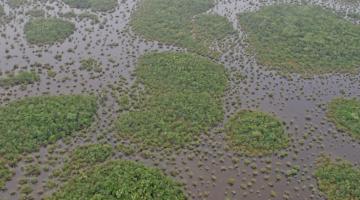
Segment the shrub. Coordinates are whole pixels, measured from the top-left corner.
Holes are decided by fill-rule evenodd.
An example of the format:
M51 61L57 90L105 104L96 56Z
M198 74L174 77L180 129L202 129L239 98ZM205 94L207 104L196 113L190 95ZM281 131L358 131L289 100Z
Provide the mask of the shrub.
M32 44L53 44L57 42L61 42L63 41L72 34L75 30L75 25L71 22L55 18L36 18L31 20L25 24L25 35L28 42Z
M268 114L260 112L252 111L240 111L229 119L225 126L225 130L228 136L227 140L232 148L245 154L250 156L257 155L269 154L279 150L288 146L289 139L287 134L285 133L284 128L281 122L276 118Z
M355 25L337 15L332 11L323 9L319 7L309 6L282 5L266 7L257 12L252 12L241 14L239 18L242 29L248 33L248 39L259 63L266 66L270 66L271 69L278 69L290 73L298 73L310 76L316 74L334 72L354 72L358 71L360 64L360 26Z
M325 194L329 200L351 200L360 199L360 169L357 167L353 167L352 164L346 161L338 159L339 160L332 161L330 157L326 156L323 156L319 159L315 173L315 177L317 178L318 185L320 190L325 193Z
M115 9L118 4L117 0L62 0L71 7L83 9L90 9L93 11L107 11Z
M36 73L34 72L22 71L14 75L11 75L5 78L1 78L0 81L0 86L3 87L10 86L21 85L32 84L40 80L40 76Z
M354 138L360 139L360 101L355 99L344 99L340 98L334 100L329 103L327 115L330 120L335 123L336 127L340 129L350 133Z
M126 199L141 200L139 199L154 200L166 200L170 199L175 200L185 200L186 198L179 184L166 176L159 170L143 166L143 165L130 161L119 161L111 161L94 167L81 175L78 175L69 180L61 189L53 194L48 200L52 200L95 199L108 199L106 200Z

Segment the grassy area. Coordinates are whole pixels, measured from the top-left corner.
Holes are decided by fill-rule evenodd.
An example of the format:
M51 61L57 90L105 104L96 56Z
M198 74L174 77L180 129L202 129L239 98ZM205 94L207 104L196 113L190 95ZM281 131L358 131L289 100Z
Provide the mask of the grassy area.
M15 163L20 156L24 153L35 151L42 145L53 142L61 138L72 134L76 131L83 129L91 124L96 111L96 97L75 95L73 96L49 96L33 97L18 101L13 102L0 108L0 157L3 159L4 163Z
M69 5L70 7L84 9L90 9L93 11L105 11L114 10L118 5L118 4L117 0L63 0L64 2L65 3Z
M38 9L33 9L28 11L27 10L26 15L28 15L34 17L45 17L46 13L44 10Z
M329 103L327 115L330 120L336 124L337 128L338 128L345 131L350 133L354 138L360 139L360 101L355 99L344 99L340 98L334 100Z
M327 197L327 199L332 200L356 200L360 199L360 168L352 166L352 164L346 161L337 159L339 160L332 161L328 156L324 156L319 159L315 173L317 180L319 188Z
M229 119L225 126L225 130L227 134L228 138L227 139L230 145L234 150L239 151L249 156L262 155L273 153L279 150L288 146L289 140L288 136L285 132L282 123L275 117L265 113L253 111L240 111Z
M251 45L251 50L255 52L258 62L263 65L268 66L272 69L277 69L289 73L299 73L309 77L317 74L335 72L358 72L360 64L360 26L355 25L332 12L319 7L307 6L282 5L280 6L271 6L263 8L260 11L241 14L239 18L242 29L248 33L248 39Z
M168 147L181 146L195 140L197 135L202 132L213 126L223 118L222 96L227 85L227 79L223 66L214 63L204 58L192 54L182 53L157 53L155 54L148 54L140 58L136 73L138 77L138 81L144 84L145 90L147 95L139 100L138 109L134 109L121 115L118 121L117 126L120 136L131 140L135 142L139 142L157 147Z
M4 78L0 78L0 87L6 87L10 86L21 85L32 84L40 80L40 76L36 73L34 72L22 71L14 75L9 75L8 77Z
M147 167L144 166L131 161L111 161L94 167L83 174L76 176L71 179L58 191L53 194L48 200L55 200L92 199L105 199L109 200L124 199L166 200L170 199L175 200L185 200L186 198L179 183L176 182L164 175L160 170Z
M57 42L61 42L63 41L72 34L75 30L75 25L71 22L55 18L35 18L26 23L25 28L25 32L26 38L29 43L36 44L53 44Z
M208 56L215 57L219 56L219 52L212 50L209 48L214 41L222 39L230 34L234 33L232 25L228 22L226 18L220 16L207 14L200 14L210 9L213 5L213 0L144 0L139 6L132 18L131 23L134 31L142 35L149 40L156 40L165 43L174 44L204 56Z
M70 155L68 159L65 163L63 169L61 169L61 171L60 175L66 179L73 175L78 174L87 169L87 168L99 163L102 163L112 156L113 150L112 146L104 144L92 144L90 145L86 145L75 149Z

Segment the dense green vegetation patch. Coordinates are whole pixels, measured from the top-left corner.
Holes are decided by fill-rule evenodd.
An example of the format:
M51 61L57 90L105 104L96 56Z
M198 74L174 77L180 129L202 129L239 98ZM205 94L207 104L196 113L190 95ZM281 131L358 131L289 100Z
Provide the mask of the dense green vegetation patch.
M134 109L127 113L122 114L118 120L117 127L121 136L136 142L142 142L147 145L167 147L181 146L195 140L197 135L202 132L213 126L223 118L222 96L227 85L227 78L223 66L212 62L202 57L191 54L183 53L157 53L155 54L148 54L140 58L136 72L139 82L143 83L146 95L139 100L138 109Z
M61 42L63 41L72 34L75 30L75 25L71 22L55 18L35 18L26 23L25 28L25 32L26 38L29 43L36 44L52 44L57 42Z
M93 11L107 11L112 10L116 8L118 4L117 0L63 0L64 2L65 3L69 5L70 7L84 9L90 9Z
M341 98L331 101L328 107L328 111L327 115L331 121L332 121L336 124L337 128L341 129L348 132L355 138L360 139L360 101L356 99L344 99Z
M333 72L357 72L360 66L360 26L353 24L337 15L331 11L323 9L319 7L307 6L283 5L279 6L264 7L260 11L241 14L239 18L241 26L248 34L248 39L256 56L259 63L277 69L292 73L293 72L309 75Z
M53 142L65 136L73 134L73 132L84 128L90 125L96 110L96 101L95 97L89 96L73 95L75 96L51 96L33 97L18 101L13 102L0 108L0 153L1 157L10 161L15 161L22 153L34 151L41 145Z
M279 150L288 146L289 141L289 137L285 132L284 128L282 124L278 119L271 115L265 113L253 111L240 111L229 119L225 126L225 129L228 137L227 139L230 145L233 149L241 152L247 155L253 156L254 155L260 155L269 154Z
M111 145L101 144L93 144L89 145L85 145L75 149L70 155L68 159L65 163L63 169L61 169L61 171L60 175L63 177L68 178L69 176L73 176L75 174L79 174L81 170L82 171L86 170L89 167L91 167L96 164L101 163L105 161L109 158L110 158L113 152L113 149Z
M9 75L8 77L4 78L0 78L0 86L6 87L7 86L23 85L30 84L34 83L40 80L40 76L36 73L34 72L22 71L14 75Z
M320 191L321 190L326 195L329 200L355 200L360 199L360 168L352 166L352 164L346 161L342 160L338 160L332 161L328 156L324 156L319 159L315 173Z
M133 16L131 23L134 31L142 35L147 39L161 41L159 42L174 44L199 54L208 56L217 57L220 53L210 49L211 44L216 41L223 39L230 34L234 33L233 27L226 18L216 15L200 14L210 9L213 5L213 0L143 0Z
M138 200L142 199L153 200L166 200L170 199L175 200L185 200L186 198L179 183L176 182L164 175L160 170L147 167L143 165L130 161L111 161L94 167L86 172L71 179L58 191L53 194L48 200L95 199L118 200L129 199Z

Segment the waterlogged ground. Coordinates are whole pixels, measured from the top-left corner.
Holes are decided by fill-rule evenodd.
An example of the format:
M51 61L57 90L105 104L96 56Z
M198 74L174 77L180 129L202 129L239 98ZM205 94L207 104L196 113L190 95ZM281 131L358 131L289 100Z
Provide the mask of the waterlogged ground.
M162 169L177 180L184 183L184 188L189 199L245 199L249 200L270 199L327 199L319 192L314 175L315 161L321 153L329 154L333 157L341 157L358 166L360 162L360 144L358 140L352 139L350 135L337 130L325 117L327 103L336 97L351 97L360 98L360 75L330 74L304 79L297 75L283 76L278 73L269 71L263 66L257 66L254 56L246 53L245 33L240 32L237 14L275 3L268 1L220 0L211 11L228 18L239 33L228 45L228 51L222 55L218 62L224 64L230 75L230 86L226 91L224 103L225 114L224 121L207 133L202 135L200 143L189 148L173 152L149 152L145 150L129 155L117 150L112 157L132 160ZM90 128L81 131L77 137L65 139L41 148L38 152L26 155L14 168L15 173L12 179L6 183L6 189L0 192L0 199L41 199L53 193L63 182L51 174L61 169L70 152L81 144L108 143L115 147L119 144L127 144L127 141L118 140L112 126L118 115L119 106L112 94L112 86L131 85L135 79L134 72L138 58L147 52L154 51L184 51L184 49L147 41L134 34L129 26L130 17L136 6L137 1L129 0L119 1L119 6L111 13L97 13L100 23L92 24L91 20L80 20L69 19L76 24L76 32L62 43L49 46L41 46L29 45L25 39L23 28L29 17L25 13L34 8L46 10L46 16L55 16L72 10L79 14L85 11L70 8L59 1L44 2L38 1L13 9L2 0L0 2L10 20L0 28L0 66L3 76L9 72L32 69L40 74L40 81L31 85L0 88L0 105L28 96L90 93L100 96L100 104L95 121ZM245 157L231 151L226 143L223 126L230 116L242 109L253 109L274 114L285 123L286 130L290 136L289 147L279 153L262 157ZM333 1L312 2L312 3L344 12L360 12L360 4L337 3ZM81 60L90 58L96 59L102 64L103 71L99 72L81 70ZM30 176L27 169L35 166L41 171ZM49 71L55 72L56 76L49 76Z

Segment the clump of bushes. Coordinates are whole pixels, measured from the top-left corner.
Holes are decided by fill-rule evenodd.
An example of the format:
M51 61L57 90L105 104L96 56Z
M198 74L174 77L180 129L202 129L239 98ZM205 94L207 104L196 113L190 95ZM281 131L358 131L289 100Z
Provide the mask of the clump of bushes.
M70 7L84 9L90 9L93 11L106 11L113 10L117 7L118 3L118 1L116 0L63 0L64 2L65 3L69 5Z
M352 164L346 161L339 159L334 161L328 156L323 156L318 160L317 167L315 173L317 180L319 188L327 197L330 200L351 200L360 199L360 168L352 166Z
M118 121L117 126L120 136L134 141L157 147L168 147L181 146L195 140L197 135L213 126L223 118L222 97L227 84L227 79L223 66L214 63L204 58L192 54L182 53L156 53L152 54L148 54L140 58L136 73L138 77L138 81L144 85L145 95L139 99L135 109L121 115Z
M360 139L360 101L356 99L347 99L339 98L334 100L329 103L327 115L330 120L335 123L336 127L349 133L355 138Z
M64 177L69 177L80 173L80 171L83 171L89 167L91 167L96 164L101 163L107 160L112 155L113 151L113 149L111 145L103 144L92 144L90 145L86 145L75 149L70 155L68 160L66 161L62 170L61 176Z
M61 96L49 96L31 97L18 101L12 102L7 105L0 107L0 156L3 160L1 167L2 168L8 164L15 163L21 154L34 151L38 149L42 145L54 142L59 139L66 136L72 135L77 131L89 126L92 122L96 111L96 98L92 96L76 95L65 95Z
M317 74L335 72L358 72L360 64L360 26L355 25L339 16L332 11L313 6L279 5L261 8L258 12L252 12L240 14L239 19L242 29L247 32L252 51L256 52L257 61L263 65L268 66L272 69L278 69L287 73L299 73L309 77Z
M32 84L40 80L40 77L36 72L22 71L14 75L9 75L8 77L4 78L0 78L0 86L3 87L11 86L20 85Z
M25 35L28 42L32 44L53 44L57 42L61 42L63 41L72 34L75 30L75 25L71 22L60 19L54 18L47 18L39 17L41 18L36 18L32 19L28 22L25 25Z
M220 55L218 51L210 49L211 44L215 41L223 39L234 32L233 28L226 18L217 15L205 14L200 14L213 7L213 0L144 0L139 6L132 19L131 24L135 32L136 32L142 35L147 39L161 41L159 42L174 44L204 56L216 57Z
M87 58L89 59L85 59L80 62L81 63L80 70L93 71L97 72L101 72L102 70L102 64L96 60L92 58Z
M241 111L232 116L228 121L225 126L225 130L227 134L227 139L229 144L234 150L239 151L244 154L249 156L262 155L270 154L288 146L289 142L289 138L285 131L281 121L271 115L262 112L252 111Z
M48 200L52 200L95 199L136 199L159 200L166 200L170 199L177 200L185 200L186 198L179 183L164 175L160 170L147 167L143 165L130 161L117 160L98 165L88 170L83 175L78 175L69 180L60 190L54 193Z

